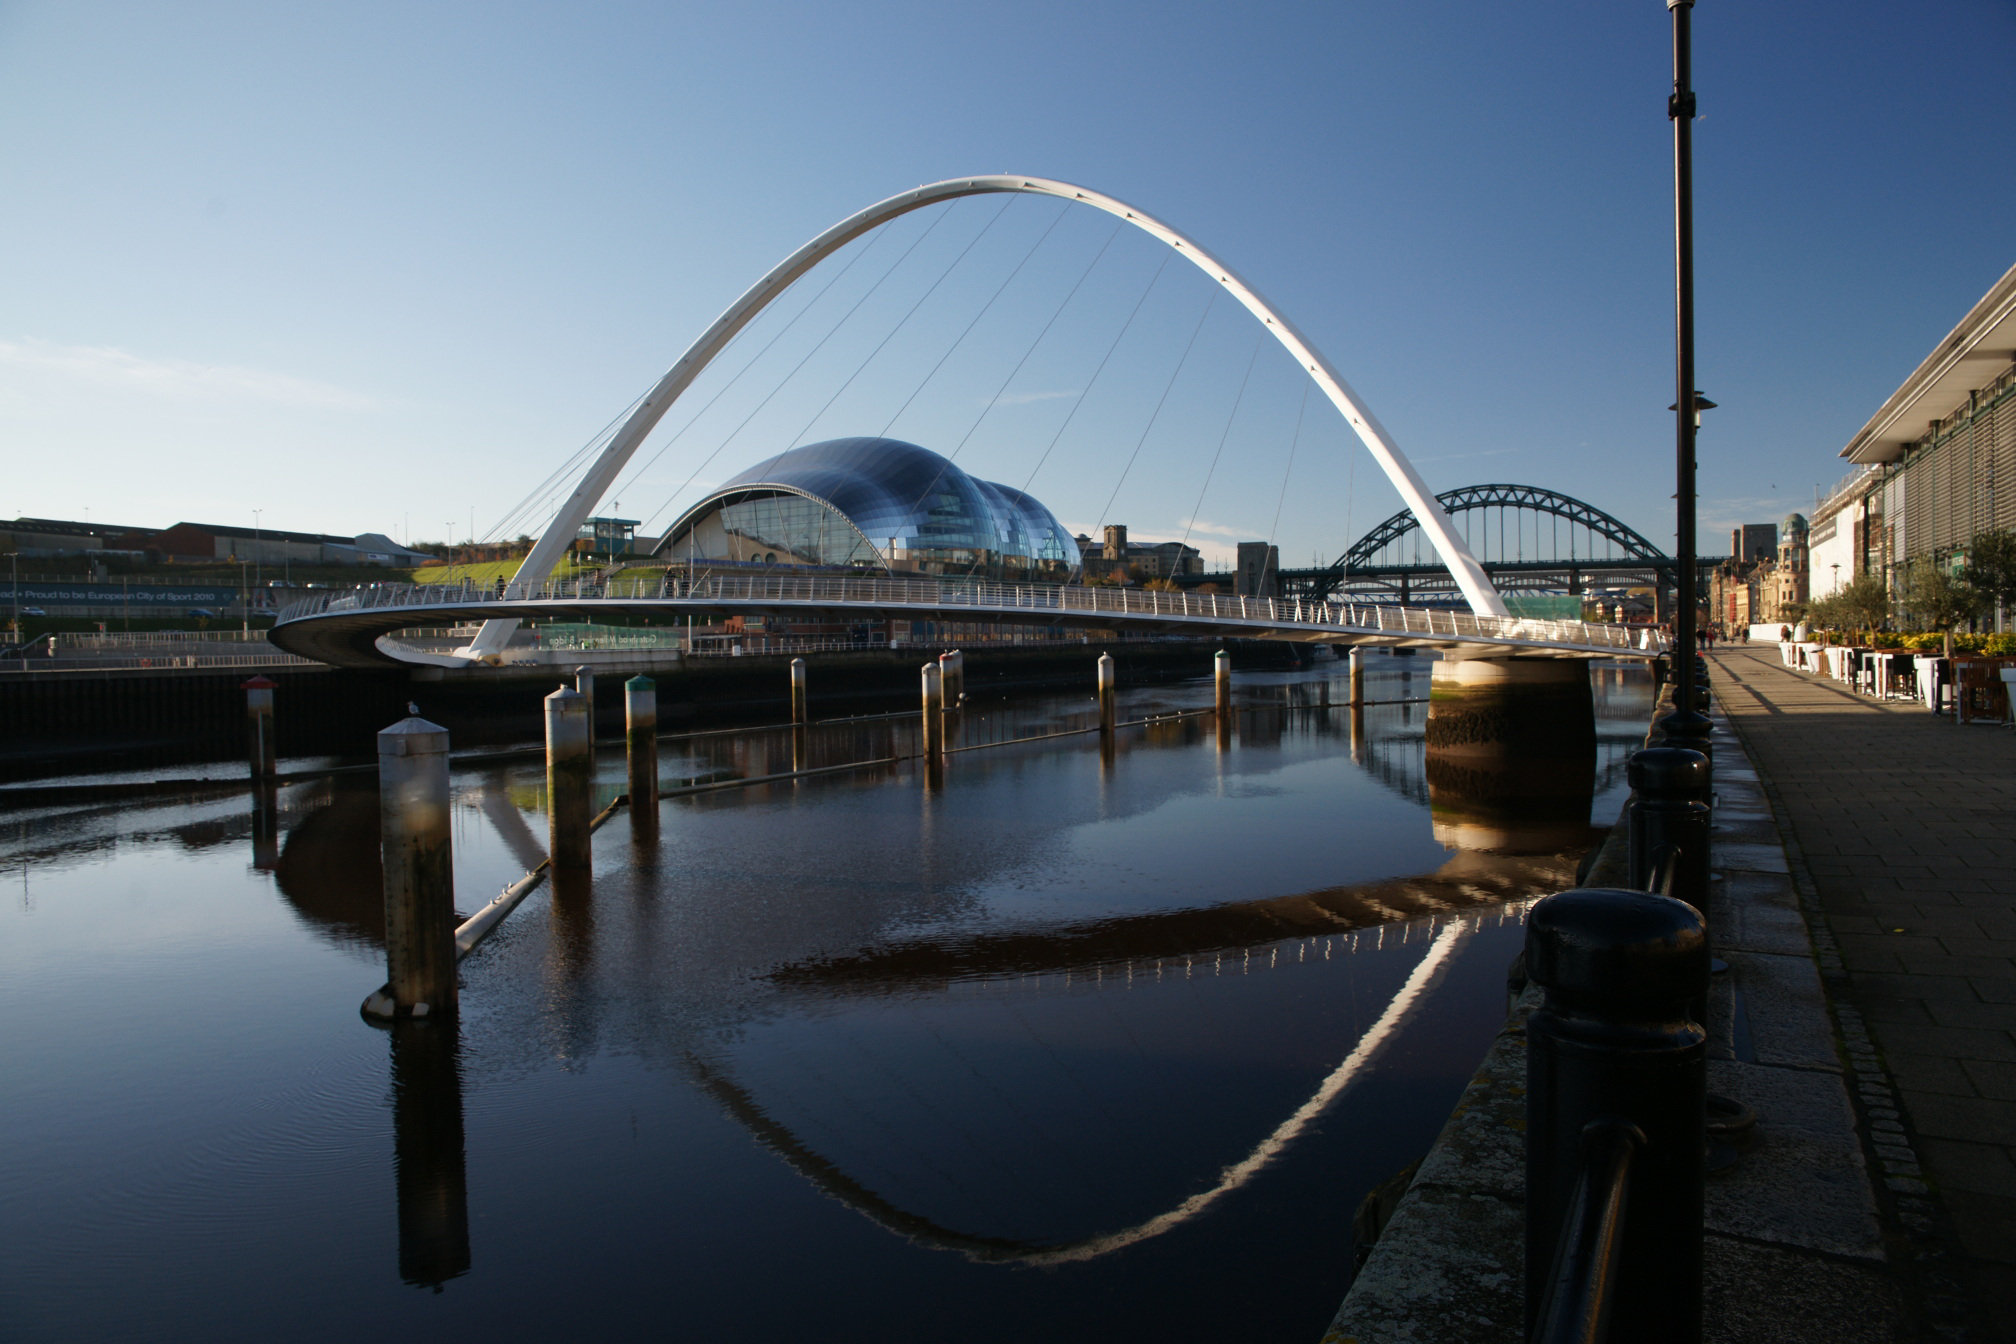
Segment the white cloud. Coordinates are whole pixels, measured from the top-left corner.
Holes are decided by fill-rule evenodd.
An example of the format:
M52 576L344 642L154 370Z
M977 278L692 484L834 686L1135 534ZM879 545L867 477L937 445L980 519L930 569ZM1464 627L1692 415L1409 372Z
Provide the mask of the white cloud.
M33 375L180 401L225 404L249 402L311 409L368 410L379 404L371 397L326 383L253 368L139 356L114 347L64 345L32 338L18 341L0 340L0 374Z
M1212 535L1233 538L1240 540L1256 540L1260 537L1254 528L1220 524L1196 518L1190 518L1184 526L1192 535L1193 539L1198 535Z

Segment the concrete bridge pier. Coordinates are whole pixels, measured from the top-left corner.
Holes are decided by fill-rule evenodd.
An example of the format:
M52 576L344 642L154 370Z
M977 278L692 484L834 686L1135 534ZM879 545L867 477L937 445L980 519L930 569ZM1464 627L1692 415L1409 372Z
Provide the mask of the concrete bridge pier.
M1593 697L1586 661L1561 659L1482 658L1437 661L1431 674L1430 706L1425 730L1427 779L1435 835L1445 843L1507 853L1548 853L1588 844L1595 769L1595 727Z

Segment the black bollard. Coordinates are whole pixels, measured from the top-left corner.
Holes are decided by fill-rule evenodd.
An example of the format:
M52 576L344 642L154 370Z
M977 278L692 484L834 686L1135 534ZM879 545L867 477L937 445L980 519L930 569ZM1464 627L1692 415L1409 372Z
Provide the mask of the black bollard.
M1697 751L1669 746L1644 749L1634 754L1627 765L1627 777L1634 794L1627 824L1630 884L1647 890L1665 852L1678 849L1670 895L1690 904L1706 919L1710 878L1711 810L1706 800L1710 785L1709 759Z
M1705 1119L1705 1031L1686 1014L1707 988L1708 950L1705 926L1691 906L1647 892L1580 888L1542 899L1529 914L1525 956L1529 976L1546 994L1527 1022L1526 1263L1527 1339L1584 1339L1581 1326L1608 1313L1608 1338L1643 1344L1699 1344L1701 1329ZM1579 1210L1609 1214L1617 1239L1603 1237L1604 1218L1575 1216ZM1622 1163L1628 1193L1602 1184Z

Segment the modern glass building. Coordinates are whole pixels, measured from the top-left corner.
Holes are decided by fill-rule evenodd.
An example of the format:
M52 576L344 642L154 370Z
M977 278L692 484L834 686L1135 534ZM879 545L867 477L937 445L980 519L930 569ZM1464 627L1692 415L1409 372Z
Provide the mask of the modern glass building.
M1078 545L1045 506L1020 490L971 477L947 458L914 444L888 438L854 437L807 445L779 454L736 476L680 516L656 550L658 559L718 566L776 565L893 574L967 575L996 580L1066 581L1079 564Z

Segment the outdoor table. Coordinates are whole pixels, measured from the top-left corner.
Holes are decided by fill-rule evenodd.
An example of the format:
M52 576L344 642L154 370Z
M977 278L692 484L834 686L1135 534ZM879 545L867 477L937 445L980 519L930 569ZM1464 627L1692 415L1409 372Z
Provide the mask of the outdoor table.
M1943 692L1949 680L1947 662L1944 658L1927 657L1914 660L1917 677L1918 697L1934 714L1941 713Z

